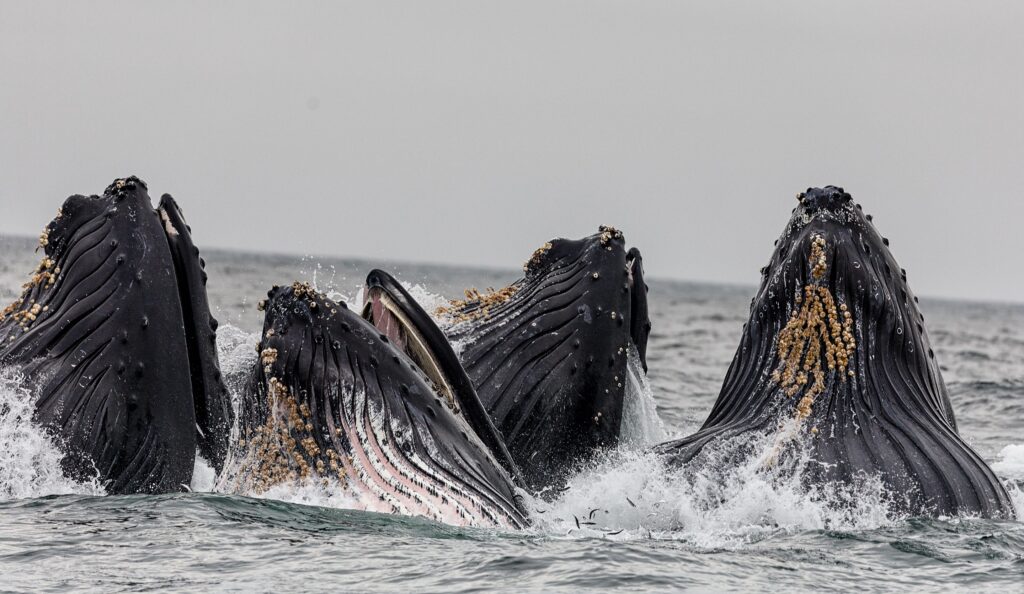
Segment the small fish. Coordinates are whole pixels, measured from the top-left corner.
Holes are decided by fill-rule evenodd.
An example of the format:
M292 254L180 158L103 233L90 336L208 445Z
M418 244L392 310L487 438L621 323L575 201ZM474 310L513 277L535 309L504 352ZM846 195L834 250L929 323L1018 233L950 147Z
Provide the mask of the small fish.
M589 519L593 519L594 515L598 510L599 512L599 508L594 508L596 509L591 510L589 514Z
M627 502L633 507L635 508L637 507L636 505L630 498L626 497Z
M574 515L574 519L576 524L577 529L580 529L580 522L578 518Z
M621 534L624 532L624 528L620 530L615 532L611 532L604 534L607 536L612 536Z

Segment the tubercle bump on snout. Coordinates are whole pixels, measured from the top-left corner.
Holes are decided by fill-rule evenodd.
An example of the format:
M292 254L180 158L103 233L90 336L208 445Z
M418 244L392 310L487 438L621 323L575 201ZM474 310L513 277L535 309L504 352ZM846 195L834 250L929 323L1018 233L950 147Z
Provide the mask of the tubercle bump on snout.
M818 209L823 208L830 208L834 209L842 207L852 202L852 196L841 187L833 186L830 185L823 188L818 188L812 187L797 195L797 199L804 208Z

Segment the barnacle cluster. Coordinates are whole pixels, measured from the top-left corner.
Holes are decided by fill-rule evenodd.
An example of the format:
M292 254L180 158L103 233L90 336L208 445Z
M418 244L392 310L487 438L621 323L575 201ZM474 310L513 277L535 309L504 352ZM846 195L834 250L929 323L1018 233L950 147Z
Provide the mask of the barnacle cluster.
M311 411L307 403L300 404L285 384L275 377L271 377L266 384L266 395L269 413L265 422L253 430L240 444L249 448L249 464L248 487L259 494L282 482L317 478L327 481L329 474L342 479L345 475L341 455L333 449L322 450L313 437L314 426ZM264 349L265 353L274 349ZM269 355L263 357L265 362Z
M30 325L37 319L40 314L49 307L45 308L41 304L33 302L29 302L28 307L24 309L12 308L13 304L6 309L0 315L0 321L5 320L8 314L12 319L18 323L23 330L27 330ZM8 309L13 309L9 313Z
M278 349L267 347L260 352L260 358L266 374L270 375L272 365L277 361L278 353Z
M43 229L39 236L39 244L37 248L37 252L39 248L45 249L49 244L49 237L51 228L54 224L52 223ZM58 208L54 222L54 223L63 216L63 208Z
M30 289L37 286L45 288L52 287L61 271L60 267L56 265L55 261L48 257L44 257L33 273L29 281L23 285L23 289Z
M600 239L601 246L607 246L614 239L622 239L623 235L622 232L611 226L603 225L599 227Z
M310 309L317 309L317 299L323 299L324 295L319 292L308 282L301 282L295 281L291 287L292 293L295 298L305 299ZM257 311L265 311L269 302L268 299L262 299L257 304ZM274 289L275 291L280 288L275 284ZM332 313L336 313L336 310L332 310Z
M474 321L489 316L491 308L500 305L513 297L519 289L516 285L511 285L499 290L489 287L483 293L473 287L464 291L465 300L449 300L449 306L438 307L435 311L435 315L442 316L452 316L456 322Z
M837 305L830 290L820 283L827 271L826 240L819 235L813 237L810 261L812 266L811 281L796 298L797 308L791 315L786 325L779 335L777 350L779 363L772 375L772 380L782 388L789 398L803 394L796 407L796 417L799 422L810 416L815 398L825 390L827 377L836 373L844 383L847 375L853 376L853 371L847 368L856 348L852 328L853 324L852 315L846 303Z
M546 242L534 252L529 260L524 264L523 268L524 272L528 272L530 268L539 264L545 253L547 253L552 247L552 242Z
M60 272L60 267L56 265L55 261L48 257L44 257L32 274L29 280L22 287L24 291L20 297L0 311L0 322L4 321L9 317L16 321L23 330L27 330L30 325L44 312L48 311L49 307L42 305L34 300L30 300L29 296L34 288L48 289L53 286Z
M297 298L303 298L308 300L312 300L320 296L320 295L310 283L306 282L297 282L297 281L292 284L293 295Z

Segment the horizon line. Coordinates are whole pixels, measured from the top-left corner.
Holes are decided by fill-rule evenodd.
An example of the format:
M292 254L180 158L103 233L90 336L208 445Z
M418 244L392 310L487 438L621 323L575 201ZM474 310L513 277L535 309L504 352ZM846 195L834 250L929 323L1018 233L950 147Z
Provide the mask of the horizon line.
M392 265L409 265L468 270L478 270L484 272L522 274L519 268L496 265L476 264L463 264L411 259L393 259L359 255L321 254L283 250L277 251L258 249L218 246L215 245L201 248L201 252L223 252L241 255L269 256L273 257L352 260L373 262ZM754 283L733 282L720 280L689 278L681 278L644 273L649 280L659 283L679 283L756 291L759 285ZM1024 300L1014 301L1000 298L964 297L924 294L913 293L924 300L952 303L989 305L1024 306ZM4 232L0 231L0 239L18 239L30 243L39 239L26 234Z

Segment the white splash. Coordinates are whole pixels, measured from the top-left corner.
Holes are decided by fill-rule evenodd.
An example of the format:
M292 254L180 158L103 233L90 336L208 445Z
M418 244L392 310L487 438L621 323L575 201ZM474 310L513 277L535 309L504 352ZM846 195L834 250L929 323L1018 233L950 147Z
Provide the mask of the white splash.
M192 479L189 489L193 492L213 492L216 484L217 475L215 470L209 462L200 455L197 450Z
M21 374L9 369L0 369L0 500L19 499L68 494L102 495L104 491L97 481L76 482L64 476L61 469L62 453L54 442L39 425L32 420L34 405L34 395Z
M262 493L248 495L258 499L267 499L302 505L341 509L364 510L367 508L353 497L348 489L337 481L332 479L310 479L296 483L284 483L273 487Z
M406 289L413 298L427 313L431 315L440 308L449 306L449 301L441 295L431 291L423 285L410 283L404 281L400 281L402 286Z
M1024 485L1024 480L1020 484L1016 483L1010 483L1006 485L1007 490L1012 504L1014 508L1018 521L1024 520L1024 488L1020 485Z
M1004 483L1015 509L1018 519L1024 519L1024 444L1010 444L1003 448L998 455L997 461L991 465L993 471L1001 478L1005 479Z
M740 462L726 462L726 447L718 457L713 452L683 470L668 469L658 454L620 451L619 457L582 472L572 479L566 492L552 504L536 503L539 530L576 538L604 537L619 540L652 538L680 540L701 548L736 548L758 541L778 532L827 529L856 530L873 529L899 521L889 514L889 499L880 481L865 480L862 484L850 487L808 488L797 470L766 469L761 462L773 442L769 439L760 439L752 454Z
M217 343L218 349L218 356L223 379L231 397L233 409L237 417L241 395L258 357L256 348L259 343L260 332L252 333L244 331L230 324L224 324L218 331ZM232 438L236 437L233 432Z
M1024 480L1024 444L1012 444L1003 448L998 455L998 460L992 464L992 470L1002 477L1017 480Z
M627 359L626 383L620 436L623 447L638 449L664 442L667 438L667 433L663 422L658 413L653 393L635 345L630 343Z

